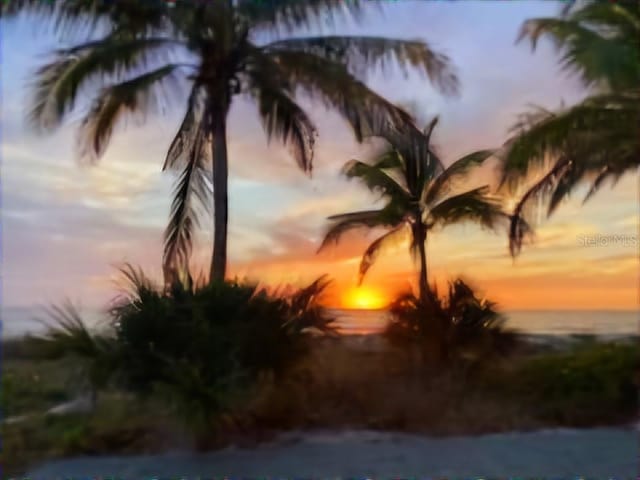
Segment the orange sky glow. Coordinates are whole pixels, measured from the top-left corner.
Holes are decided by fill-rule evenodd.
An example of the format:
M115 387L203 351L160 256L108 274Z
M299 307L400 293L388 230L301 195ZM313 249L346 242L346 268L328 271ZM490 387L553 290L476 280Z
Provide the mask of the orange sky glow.
M82 168L77 165L75 124L70 121L52 135L40 135L27 128L24 120L31 93L28 80L47 53L63 45L54 37L3 19L3 43L22 47L3 49L2 114L2 200L3 306L27 306L60 303L65 297L87 306L105 306L116 294L117 267L129 261L160 282L163 239L175 178L160 168L183 112L179 108L118 130L99 165ZM395 245L382 253L358 289L357 276L361 254L381 232L358 231L345 235L341 242L317 254L330 215L379 207L379 197L339 174L344 163L353 158L367 161L373 148L370 143L357 144L346 122L319 104L303 101L319 130L312 178L297 170L288 148L267 141L254 104L238 95L229 115L229 276L273 286L304 286L325 273L333 279L324 301L329 307L382 308L398 293L415 287L416 271L406 243ZM445 165L474 150L500 147L519 116L533 105L553 109L578 102L588 93L582 84L559 67L560 57L549 41L541 41L536 51L514 42L525 19L558 14L560 3L544 1L514 2L385 2L385 20L376 17L362 25L336 25L340 33L422 39L451 58L461 81L460 96L445 99L423 76L373 72L365 81L393 103L413 106L422 125L435 114L441 119L432 139ZM536 238L515 260L509 256L506 230L490 232L466 223L431 232L427 245L429 279L443 292L448 282L460 276L503 309L629 310L638 308L639 247L638 175L627 174L614 187L607 185L583 206L584 188L580 189L548 219L541 217L536 224ZM203 216L192 261L195 272L208 271L211 251L211 219ZM468 179L471 187L498 183L494 168L483 168Z

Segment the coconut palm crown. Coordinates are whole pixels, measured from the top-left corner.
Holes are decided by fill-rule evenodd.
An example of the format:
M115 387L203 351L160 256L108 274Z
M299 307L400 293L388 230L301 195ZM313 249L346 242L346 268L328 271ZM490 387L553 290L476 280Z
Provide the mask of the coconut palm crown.
M316 129L313 121L297 100L301 97L319 100L342 115L350 124L356 137L409 122L409 116L367 87L362 79L367 69L397 65L424 73L444 92L455 92L457 82L446 57L433 52L423 41L361 36L290 36L322 21L342 15L359 16L363 9L361 1L323 0L284 0L260 2L253 0L190 0L133 2L126 0L63 0L56 2L17 0L5 8L4 16L28 8L48 14L60 25L89 24L100 37L55 52L52 59L37 71L31 121L40 128L54 129L75 110L83 111L78 134L82 156L97 159L105 150L116 126L128 117L162 110L177 99L184 108L183 118L169 146L163 169L179 172L172 203L169 224L165 232L163 264L166 278L188 268L195 229L204 211L213 212L214 234L210 279L224 279L227 260L228 184L227 117L235 95L253 100L268 139L274 137L290 147L299 167L311 173Z
M405 136L399 132L390 132L382 136L389 145L370 163L354 160L345 165L344 172L347 177L357 179L373 192L380 192L386 203L381 209L360 211L336 215L329 217L331 223L320 248L324 248L333 242L337 242L345 232L357 228L384 228L386 232L370 244L363 255L359 269L359 279L360 283L385 246L409 235L411 252L419 257L420 266L419 283L420 300L426 301L431 298L427 274L426 240L429 234L437 228L464 221L472 221L493 230L508 216L502 211L498 199L490 194L489 186L484 186L460 191L459 182L475 167L480 165L493 154L492 150L476 151L457 160L446 169L430 145L430 138L437 121L437 117L425 128L424 139L421 145L407 141Z

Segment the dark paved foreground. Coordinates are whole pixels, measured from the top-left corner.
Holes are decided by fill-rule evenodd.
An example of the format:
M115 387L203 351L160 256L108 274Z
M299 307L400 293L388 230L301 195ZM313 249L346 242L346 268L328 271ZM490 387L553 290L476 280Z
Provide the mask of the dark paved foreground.
M182 453L150 456L73 458L47 464L33 470L27 476L32 479L116 477L129 479L233 477L237 478L292 477L302 478L374 477L378 478L439 476L462 477L498 476L503 477L606 478L636 479L638 472L638 432L634 429L603 428L584 430L553 430L528 433L495 434L476 437L460 437L438 438L366 431L293 434L284 435L274 442L254 449L231 448L206 454Z

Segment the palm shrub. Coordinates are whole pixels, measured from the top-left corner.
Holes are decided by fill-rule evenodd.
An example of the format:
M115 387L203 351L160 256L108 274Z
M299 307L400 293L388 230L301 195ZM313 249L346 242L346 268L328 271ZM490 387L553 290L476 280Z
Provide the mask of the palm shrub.
M99 330L89 328L79 312L72 303L66 302L61 306L53 306L48 310L49 322L43 322L47 328L46 334L27 338L27 344L30 355L42 358L53 359L69 356L75 357L79 360L77 364L78 369L75 373L84 381L86 387L90 390L92 402L95 406L98 391L105 389L109 384L114 373L120 370L122 366L119 346L115 338L112 334L110 326Z
M449 284L447 296L441 296L434 290L431 301L424 301L411 292L399 296L390 306L391 318L383 334L393 343L402 347L417 348L421 352L423 361L441 366L446 365L456 367L475 367L495 356L508 353L516 342L516 335L504 328L504 318L497 310L496 304L489 300L479 298L467 283L459 278ZM429 325L428 331L424 325Z
M213 282L195 281L189 276L166 289L157 286L141 271L128 266L122 270L128 285L122 296L115 301L110 311L110 331L106 333L92 333L79 317L74 318L74 331L64 327L70 320L65 316L56 319L57 324L41 340L48 349L64 353L77 353L89 366L105 366L95 386L101 388L112 385L136 394L142 398L154 396L166 402L191 425L208 429L230 407L241 402L252 385L264 374L280 375L307 352L310 327L325 333L333 333L332 321L317 301L329 282L323 276L307 287L288 295L270 293L259 286L237 282Z

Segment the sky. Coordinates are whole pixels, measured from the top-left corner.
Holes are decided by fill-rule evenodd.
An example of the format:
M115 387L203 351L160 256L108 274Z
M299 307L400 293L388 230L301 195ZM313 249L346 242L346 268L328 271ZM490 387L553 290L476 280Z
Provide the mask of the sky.
M83 306L103 306L118 293L118 266L126 262L143 267L153 278L161 279L162 234L168 217L173 177L161 171L163 159L182 112L177 108L143 122L131 122L117 132L103 159L95 166L79 166L76 150L74 116L54 134L41 136L29 129L25 119L30 96L30 77L49 51L65 45L35 22L23 19L1 22L1 70L2 302L4 306L35 306L69 299ZM374 72L366 80L371 87L397 104L410 105L422 122L437 114L441 118L434 140L445 164L472 150L500 147L518 116L534 105L553 108L574 103L587 95L577 79L559 69L557 52L544 40L534 53L526 43L515 44L520 25L527 18L556 15L561 4L553 1L398 1L387 3L380 14L371 14L360 26L345 20L334 27L336 33L378 35L425 40L433 49L450 56L461 83L461 94L445 98L421 76ZM353 232L338 245L317 255L328 215L372 207L379 200L356 183L341 178L340 167L351 158L366 160L371 145L357 145L344 121L318 104L307 105L320 130L312 178L298 170L287 149L275 143L267 144L252 104L237 97L229 118L230 187L229 275L270 285L302 285L327 272L334 280L327 303L344 307L353 294L361 254L377 232ZM473 225L458 225L434 232L428 244L429 275L440 285L460 275L505 309L635 309L638 302L638 178L632 175L622 179L614 188L606 187L583 207L579 191L549 219L540 219L535 240L515 261L509 256L506 232L487 232ZM386 298L412 284L415 270L406 245L399 245L384 254L364 281L371 294ZM210 233L207 228L198 241L194 255L195 268L209 269ZM486 183L491 172L484 171L469 181Z

